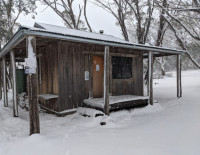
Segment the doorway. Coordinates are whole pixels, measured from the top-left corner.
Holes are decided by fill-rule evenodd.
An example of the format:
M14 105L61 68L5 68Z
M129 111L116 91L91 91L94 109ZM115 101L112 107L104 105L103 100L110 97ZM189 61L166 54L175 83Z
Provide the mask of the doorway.
M104 60L103 56L92 56L92 66L93 70L92 68L93 72L93 96L94 98L98 98L103 97L103 82L104 66Z

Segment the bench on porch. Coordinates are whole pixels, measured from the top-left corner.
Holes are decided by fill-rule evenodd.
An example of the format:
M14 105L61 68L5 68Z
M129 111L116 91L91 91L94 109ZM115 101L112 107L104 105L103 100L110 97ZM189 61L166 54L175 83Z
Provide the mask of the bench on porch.
M132 108L140 106L144 106L148 105L148 103L149 97L145 96L126 95L125 95L122 95L118 96L109 96L109 111L113 111L117 110L124 109ZM92 108L103 111L104 107L104 98L90 98L83 100L83 102L84 106Z
M41 107L48 110L49 109L50 109L57 112L59 111L58 100L58 95L52 94L42 94L38 95L38 100Z

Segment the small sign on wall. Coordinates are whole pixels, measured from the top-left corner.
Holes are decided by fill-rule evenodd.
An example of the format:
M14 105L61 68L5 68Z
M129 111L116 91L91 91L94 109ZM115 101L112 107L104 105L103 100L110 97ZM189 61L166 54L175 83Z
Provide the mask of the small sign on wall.
M99 65L97 63L96 67L96 71L99 71L100 69Z
M25 69L25 74L36 74L36 68L34 67L30 67L26 66Z
M89 71L85 71L85 80L89 80Z

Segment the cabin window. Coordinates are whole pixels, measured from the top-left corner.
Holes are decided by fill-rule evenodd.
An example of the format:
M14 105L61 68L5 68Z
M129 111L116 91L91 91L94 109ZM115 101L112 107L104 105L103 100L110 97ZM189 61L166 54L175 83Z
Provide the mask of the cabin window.
M128 79L132 77L132 58L130 57L112 57L112 73L113 79Z

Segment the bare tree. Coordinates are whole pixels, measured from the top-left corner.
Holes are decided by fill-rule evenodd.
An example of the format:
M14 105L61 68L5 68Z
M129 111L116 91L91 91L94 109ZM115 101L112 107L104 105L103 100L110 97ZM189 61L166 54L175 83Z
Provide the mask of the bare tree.
M183 31L189 35L193 40L200 41L200 37L199 33L200 29L199 25L200 23L198 22L200 21L193 17L197 16L198 12L194 12L187 9L191 4L192 7L192 4L185 3L184 1L180 0L175 2L169 1L167 5L167 1L165 7L164 5L160 5L159 2L157 2L158 6L162 8L165 13L162 14L162 18L163 18L170 28L170 29L174 34L179 46L184 50L187 50L187 46L183 40L181 36L181 31ZM187 54L188 57L196 67L200 69L200 66L191 55L188 51ZM198 4L198 0L192 0L197 2L195 3ZM182 7L186 8L185 10L183 9L180 10L179 8L184 8ZM169 7L167 9L166 5L167 6ZM166 0L162 0L164 1Z
M178 31L173 25L170 21L171 20L167 19L164 15L164 17L166 21L169 25L172 31L173 31L179 45L183 50L187 50L187 47L186 46L179 35ZM200 69L200 65L198 64L194 58L192 58L191 54L188 52L186 53L188 57L198 69Z
M159 26L158 30L157 37L156 41L155 46L162 46L165 33L167 31L168 27L166 22L163 16L165 15L165 9L167 6L167 0L163 0L162 2L162 6L159 20ZM165 57L161 57L159 58L155 58L156 61L160 64L162 75L163 77L166 73L165 71L165 67L164 67L166 62L165 59Z
M84 17L87 25L90 32L92 32L92 29L90 25L88 20L86 10L87 12L87 0L84 0Z
M137 23L137 37L138 43L143 44L145 44L147 40L151 24L152 20L152 16L154 8L154 0L148 0L144 2L145 1L133 0L125 0L129 6L131 10L133 16L132 19L136 19ZM148 9L143 9L146 8ZM146 10L148 11L145 11Z
M127 2L125 1L127 0L114 0L111 2L109 1L95 0L95 4L100 7L104 9L113 15L117 21L118 26L119 25L123 36L126 41L129 41L129 38L127 29L126 25L127 15L130 14L130 9Z
M64 22L64 24L68 27L74 29L85 30L88 28L92 33L92 29L89 23L86 12L87 4L87 0L83 0L84 4L84 6L81 6L81 4L78 4L78 13L76 14L74 9L75 1L76 0L39 0L44 4L51 8ZM81 17L83 13L84 15L85 21L87 25L87 28L85 25L84 21L81 20ZM84 13L81 12L85 11L84 12Z

